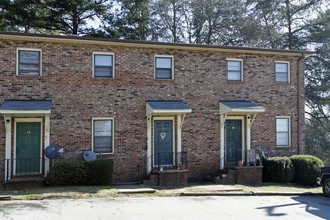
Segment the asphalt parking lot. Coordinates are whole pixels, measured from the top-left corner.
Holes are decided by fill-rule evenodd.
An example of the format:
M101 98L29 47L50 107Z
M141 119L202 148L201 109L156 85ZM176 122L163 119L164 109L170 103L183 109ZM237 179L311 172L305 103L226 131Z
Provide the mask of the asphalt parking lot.
M263 219L267 218L288 219L330 219L330 199L319 196L215 196L202 196L198 197L120 197L108 199L60 199L46 200L24 201L0 201L0 219L45 219L49 220L54 219L89 219L155 219L159 220L166 219L238 219Z

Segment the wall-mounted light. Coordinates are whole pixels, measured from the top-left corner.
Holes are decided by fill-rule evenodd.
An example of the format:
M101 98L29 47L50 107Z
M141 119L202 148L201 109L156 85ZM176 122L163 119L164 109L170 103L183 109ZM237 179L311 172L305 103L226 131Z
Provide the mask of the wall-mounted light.
M6 122L6 124L10 124L10 119L7 119Z

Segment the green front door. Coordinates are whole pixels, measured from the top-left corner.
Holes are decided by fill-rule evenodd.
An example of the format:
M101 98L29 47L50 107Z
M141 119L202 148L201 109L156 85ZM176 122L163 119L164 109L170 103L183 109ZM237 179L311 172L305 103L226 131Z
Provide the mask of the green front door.
M226 162L234 162L238 161L242 159L242 121L240 120L226 120Z
M170 120L155 120L154 123L154 164L157 165L172 165L173 163L173 132L172 121Z
M16 127L16 174L31 174L40 173L41 158L40 155L40 136L41 122L17 122Z

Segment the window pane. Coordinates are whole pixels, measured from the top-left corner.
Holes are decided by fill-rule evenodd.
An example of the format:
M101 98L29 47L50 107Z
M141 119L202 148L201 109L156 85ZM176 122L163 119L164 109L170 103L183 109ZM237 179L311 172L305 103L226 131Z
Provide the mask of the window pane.
M95 120L94 123L94 151L97 152L112 152L112 120Z
M36 51L19 51L19 59L20 63L33 64L39 64L40 60L40 52Z
M287 73L276 73L276 81L279 82L288 82L288 77Z
M288 64L286 63L277 63L275 64L276 80L278 82L288 82Z
M96 67L95 65L94 70L94 76L97 77L112 77L112 67Z
M36 76L40 75L40 52L36 51L19 51L18 57L19 55L18 74L21 75L31 75Z
M39 72L39 65L29 64L20 64L19 66L20 72L28 72L32 71Z
M158 58L160 57L156 58L156 68L167 68L171 69L172 67L172 58Z
M95 55L95 66L112 66L112 55Z
M94 135L97 136L111 136L112 126L112 121L110 120L98 120L94 121Z
M241 71L241 62L239 61L227 61L227 68L228 72L230 70L238 71Z
M240 81L241 79L241 72L232 72L228 71L228 80Z
M275 72L279 72L286 73L288 72L288 64L286 63L276 63L275 66L275 70L276 68Z
M159 79L171 79L171 69L157 69L156 72L156 78Z
M279 119L276 119L276 131L279 132L288 132L289 130L289 119L287 118L283 118Z
M289 144L289 137L288 133L277 133L276 136L276 144L279 146L288 146Z
M112 152L112 142L111 137L94 137L94 152L104 152L102 153Z

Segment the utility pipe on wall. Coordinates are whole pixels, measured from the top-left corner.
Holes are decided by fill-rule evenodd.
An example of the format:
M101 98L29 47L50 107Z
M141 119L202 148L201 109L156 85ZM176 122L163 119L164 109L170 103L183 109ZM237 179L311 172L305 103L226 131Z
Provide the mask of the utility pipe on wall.
M297 68L298 86L298 150L298 155L300 154L301 150L301 125L301 103L301 75L300 62L303 58L304 60L305 55L303 52L301 56L298 60L297 63Z

